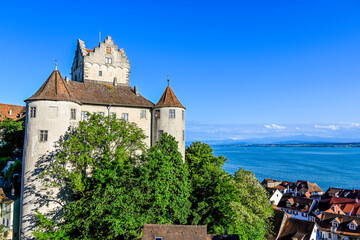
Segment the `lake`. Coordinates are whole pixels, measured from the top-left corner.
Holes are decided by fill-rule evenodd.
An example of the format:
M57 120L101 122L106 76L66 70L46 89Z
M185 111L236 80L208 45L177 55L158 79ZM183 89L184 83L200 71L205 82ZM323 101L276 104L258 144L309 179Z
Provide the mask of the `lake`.
M301 180L305 180L316 183L325 191L330 187L335 187L351 189L354 188L360 189L360 148L302 147L245 147L223 146L213 146L215 156L222 155L229 159L224 167L227 172L232 173L236 172L240 167L253 172L258 180L261 181L265 178L272 178L278 180L294 181Z

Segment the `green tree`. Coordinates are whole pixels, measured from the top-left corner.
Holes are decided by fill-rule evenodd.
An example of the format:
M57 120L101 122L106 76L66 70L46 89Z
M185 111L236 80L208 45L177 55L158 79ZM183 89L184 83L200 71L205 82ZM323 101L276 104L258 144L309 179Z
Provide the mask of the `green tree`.
M190 190L189 175L187 167L183 162L182 156L178 149L178 144L173 136L164 133L161 138L155 146L151 148L146 158L142 168L142 188L146 190L144 194L146 201L144 208L147 209L147 223L162 224L186 224L190 211L190 200L189 202Z
M246 171L241 169L233 176L224 171L223 166L226 160L223 156L214 157L213 150L209 145L199 142L193 142L186 150L186 161L189 167L190 177L192 187L192 191L190 199L192 204L191 213L189 220L190 224L203 224L208 226L209 233L218 234L222 234L226 231L233 234L239 234L241 239L264 239L264 235L269 229L267 220L271 215L271 210L268 204L268 199L265 190L263 190L252 173Z
M5 120L1 121L0 122L0 157L22 157L22 151L24 142L25 126L24 120L15 121L11 119L6 118Z
M142 195L138 180L139 170L134 167L139 158L139 154L145 151L144 134L136 125L114 117L103 117L99 115L91 115L88 121L81 121L78 127L61 140L57 150L54 154L53 160L49 166L43 173L44 180L48 180L48 187L68 188L71 193L72 198L66 202L61 218L53 220L47 216L38 213L39 229L33 233L37 239L137 239L141 234L141 229L145 221L142 206Z

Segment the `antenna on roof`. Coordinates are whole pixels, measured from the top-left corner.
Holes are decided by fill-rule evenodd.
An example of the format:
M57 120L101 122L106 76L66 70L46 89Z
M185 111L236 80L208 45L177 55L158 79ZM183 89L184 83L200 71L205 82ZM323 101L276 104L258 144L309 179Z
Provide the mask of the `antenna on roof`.
M170 82L169 76L170 75L166 75L168 84L168 87Z
M99 32L99 44L101 41L101 32Z
M58 62L55 58L55 70L59 70L57 69L58 63L56 62Z

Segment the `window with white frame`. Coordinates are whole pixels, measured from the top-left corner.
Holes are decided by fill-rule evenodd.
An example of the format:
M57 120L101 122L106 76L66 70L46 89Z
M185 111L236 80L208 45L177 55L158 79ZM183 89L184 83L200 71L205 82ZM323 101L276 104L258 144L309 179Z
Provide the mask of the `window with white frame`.
M71 120L76 120L76 109L73 109L72 107L71 112Z
M88 120L88 112L86 111L82 111L81 114L81 120Z
M141 120L142 119L146 119L146 110L141 110L140 115Z
M40 130L39 135L39 141L42 142L48 141L48 130Z
M106 58L106 64L111 64L112 63L112 59L110 58Z
M175 118L175 109L169 109L169 118Z
M30 118L36 118L36 107L30 107Z
M349 229L352 230L356 230L356 226L352 223L349 224Z
M122 119L125 119L123 120L128 121L128 113L122 113Z

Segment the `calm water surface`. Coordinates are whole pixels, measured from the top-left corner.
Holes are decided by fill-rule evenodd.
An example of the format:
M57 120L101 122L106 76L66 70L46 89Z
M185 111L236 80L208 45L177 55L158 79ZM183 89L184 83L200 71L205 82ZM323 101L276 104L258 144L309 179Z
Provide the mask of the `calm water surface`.
M215 156L222 155L229 159L224 168L228 172L233 173L237 171L240 167L253 172L260 182L265 178L272 178L278 180L285 180L289 181L306 180L317 183L325 192L328 187L356 188L360 190L360 148L338 148L304 147L223 147L213 146Z

